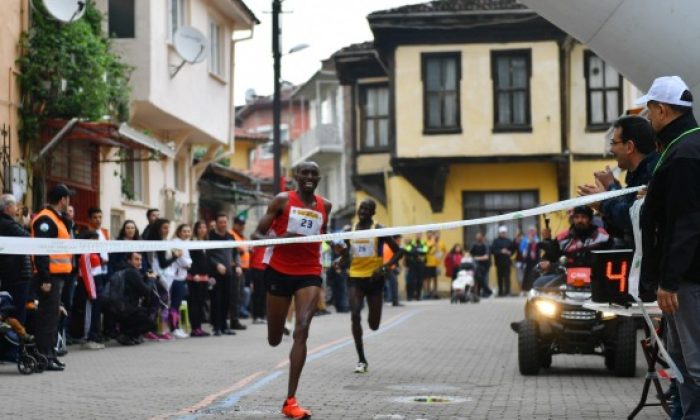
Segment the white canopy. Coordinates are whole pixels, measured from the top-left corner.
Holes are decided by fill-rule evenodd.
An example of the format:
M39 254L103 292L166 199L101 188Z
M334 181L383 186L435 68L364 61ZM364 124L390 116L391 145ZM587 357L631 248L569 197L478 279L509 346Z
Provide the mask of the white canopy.
M524 4L590 48L641 90L646 92L654 78L664 75L680 75L690 88L697 104L700 100L700 1L693 0L519 0ZM695 114L700 117L700 105L695 105Z

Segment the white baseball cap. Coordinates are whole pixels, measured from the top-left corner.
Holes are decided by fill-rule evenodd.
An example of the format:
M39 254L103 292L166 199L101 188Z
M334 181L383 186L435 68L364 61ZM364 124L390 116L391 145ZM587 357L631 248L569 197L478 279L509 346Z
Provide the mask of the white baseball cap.
M508 228L506 226L502 225L498 228L498 232L501 233L506 233L508 232Z
M674 105L692 107L692 101L690 101L681 99L684 92L689 89L685 82L678 76L663 76L655 79L646 94L635 101L635 105L645 105L650 101L654 101Z

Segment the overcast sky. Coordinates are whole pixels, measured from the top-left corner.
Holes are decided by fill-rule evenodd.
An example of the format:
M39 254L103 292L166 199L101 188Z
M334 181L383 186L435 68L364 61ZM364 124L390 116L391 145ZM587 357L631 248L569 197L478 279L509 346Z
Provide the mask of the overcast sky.
M372 36L366 18L369 13L408 4L422 3L420 0L284 0L282 9L287 12L281 16L282 38L282 51L286 51L299 44L309 44L310 48L282 57L282 79L297 84L304 83L320 66L320 61L328 57L339 49L351 44L371 40ZM245 90L253 88L259 96L273 93L273 65L271 49L271 8L272 0L244 0L261 22L255 27L253 39L237 43L236 49L234 85L236 106L245 103Z

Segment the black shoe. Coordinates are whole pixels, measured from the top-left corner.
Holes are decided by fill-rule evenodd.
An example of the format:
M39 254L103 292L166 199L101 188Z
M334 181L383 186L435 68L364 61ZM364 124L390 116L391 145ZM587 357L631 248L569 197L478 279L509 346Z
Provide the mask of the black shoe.
M225 329L221 332L225 335L236 335L236 332L234 330L230 329Z
M398 303L393 303L392 306L397 307L402 307L406 305L396 302Z
M286 327L284 327L283 330L283 334L289 336L290 334L290 330Z
M66 364L62 362L58 359L56 358L50 359L57 365L63 368L67 367L66 366Z
M117 342L122 345L126 346L130 346L136 344L133 339L125 335L119 335L116 339Z
M62 348L58 350L57 349L56 353L58 357L62 357L68 354L68 350L64 348Z
M239 322L235 323L234 323L231 328L233 330L246 330L247 328L247 326L242 324Z
M60 365L61 364L55 363L58 362L54 359L50 359L48 363L45 370L48 371L62 371L66 368L65 367Z
M322 316L331 314L331 312L326 309L324 309L316 311L315 316Z
M521 321L519 322L511 322L510 325L511 328L514 332L519 333L521 322Z
M217 337L221 336L222 334L220 330L215 329L213 332L213 335Z

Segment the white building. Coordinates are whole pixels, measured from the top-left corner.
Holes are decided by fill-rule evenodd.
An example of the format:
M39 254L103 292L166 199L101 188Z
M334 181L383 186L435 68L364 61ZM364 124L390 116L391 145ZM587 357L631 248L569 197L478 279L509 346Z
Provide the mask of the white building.
M332 61L323 61L322 68L295 91L294 98L308 101L309 129L291 143L290 158L290 168L306 160L313 160L319 165L322 176L317 192L334 203L331 218L335 224L334 228L339 229L351 219L354 211L351 196L352 185L351 180L349 134L345 131L350 125L345 119L345 108L351 105L349 89L340 85Z
M105 29L113 40L113 47L134 69L131 79L131 104L129 127L123 127L124 134L144 143L150 143L161 152L159 160L148 159L150 154L130 148L115 159L115 148L106 160L122 162L103 163L99 203L105 214L105 221L114 234L125 219L133 219L141 229L146 225L146 210L152 207L161 209L161 216L177 222L192 222L197 216L197 182L208 163L220 149L228 150L233 139L233 84L235 48L234 31L251 31L258 20L242 0L96 0L97 6L107 13ZM189 26L197 29L207 37L208 54L204 62L197 64L185 64L173 78L173 73L183 60L176 52L173 43L174 35L181 26ZM191 165L194 146L204 146L207 152L199 165Z

